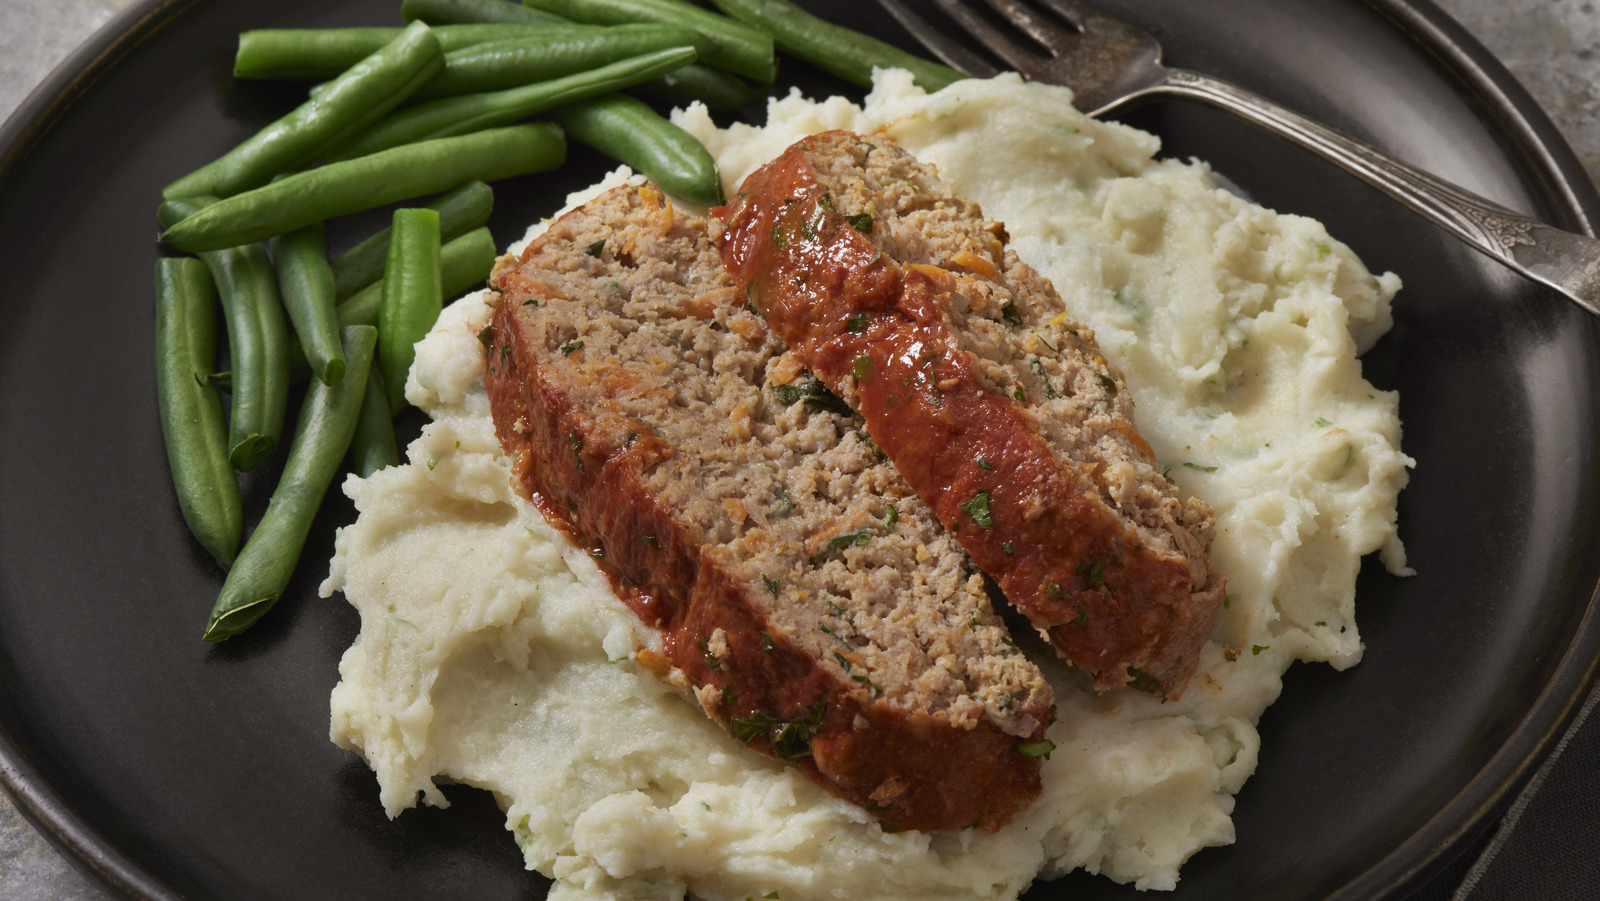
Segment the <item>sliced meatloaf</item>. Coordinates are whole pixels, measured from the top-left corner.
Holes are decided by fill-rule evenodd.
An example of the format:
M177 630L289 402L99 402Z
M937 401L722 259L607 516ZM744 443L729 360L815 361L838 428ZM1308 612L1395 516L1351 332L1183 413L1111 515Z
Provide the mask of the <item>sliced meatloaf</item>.
M1051 691L1036 666L1019 653L993 610L980 573L864 432L860 418L809 375L750 308L727 274L703 220L678 214L658 190L647 186L618 188L560 219L494 277L501 295L486 341L488 389L497 431L525 490L599 557L633 611L661 633L663 652L638 659L693 693L707 713L747 747L800 766L823 787L897 826L927 830L1001 825L1039 793L1039 745L1051 715Z
M1177 495L1132 424L1133 406L1122 377L1099 353L1092 331L1070 317L1052 286L1007 249L1003 225L984 219L977 204L952 195L934 173L885 136L831 132L803 140L747 180L734 204L715 212L727 222L721 245L727 267L772 328L821 382L864 417L868 433L1012 603L1102 690L1128 684L1176 698L1194 670L1219 608L1224 582L1205 559L1212 519L1206 504Z

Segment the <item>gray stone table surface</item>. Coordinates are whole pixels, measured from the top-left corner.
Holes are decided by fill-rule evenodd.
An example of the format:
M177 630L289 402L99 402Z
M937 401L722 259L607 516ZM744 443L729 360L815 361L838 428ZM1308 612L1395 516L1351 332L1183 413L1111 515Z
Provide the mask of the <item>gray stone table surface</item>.
M1460 21L1507 65L1550 115L1580 156L1593 178L1600 182L1600 14L1593 0L1435 0ZM45 76L80 43L134 0L0 0L0 120L4 120ZM4 794L0 792L0 899L7 901L48 901L52 899L97 901L111 897L82 876L21 817Z

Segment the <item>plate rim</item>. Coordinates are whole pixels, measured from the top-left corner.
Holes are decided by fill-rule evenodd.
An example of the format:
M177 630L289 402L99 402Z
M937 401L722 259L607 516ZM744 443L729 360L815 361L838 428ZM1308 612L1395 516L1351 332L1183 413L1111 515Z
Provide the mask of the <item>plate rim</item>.
M1510 805L1566 732L1600 674L1600 585L1595 586L1563 654L1535 701L1495 753L1462 790L1406 840L1327 896L1327 901L1399 898L1447 866ZM1412 43L1426 49L1445 76L1468 90L1492 119L1520 167L1552 201L1559 225L1594 236L1600 223L1600 196L1589 174L1547 114L1501 62L1464 27L1431 0L1359 0ZM135 48L201 0L137 0L98 29L44 78L0 126L0 192L6 188L19 165L79 98ZM177 901L179 895L153 878L92 829L40 775L6 729L0 728L0 786L23 816L73 864L107 890L141 901Z

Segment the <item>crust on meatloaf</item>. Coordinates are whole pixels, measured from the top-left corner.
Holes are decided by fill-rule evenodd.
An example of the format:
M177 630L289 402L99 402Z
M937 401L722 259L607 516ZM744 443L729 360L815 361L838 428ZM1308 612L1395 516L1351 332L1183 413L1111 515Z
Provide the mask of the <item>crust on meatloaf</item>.
M728 223L720 244L727 267L775 332L823 383L864 417L868 433L1013 604L1102 690L1130 684L1172 699L1178 696L1195 668L1218 612L1226 583L1205 558L1213 520L1204 502L1177 494L1134 427L1132 399L1121 376L1100 353L1090 329L1071 318L1053 287L1006 248L1006 231L886 136L830 132L802 140L746 180L735 202L712 212Z
M640 654L638 660L686 689L741 744L799 767L823 787L897 826L925 830L1002 826L1040 792L1038 747L1051 716L1051 691L1036 666L1016 649L961 547L882 455L853 412L812 378L751 309L724 269L704 219L682 215L655 187L619 187L561 218L493 277L500 294L486 343L486 381L498 436L515 461L521 488L598 557L632 610L662 637L663 656Z

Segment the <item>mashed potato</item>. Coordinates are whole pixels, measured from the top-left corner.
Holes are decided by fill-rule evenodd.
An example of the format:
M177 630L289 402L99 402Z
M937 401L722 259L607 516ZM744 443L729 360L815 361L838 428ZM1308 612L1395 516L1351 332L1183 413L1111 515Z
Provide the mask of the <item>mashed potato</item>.
M1155 137L1076 114L1063 90L1006 79L963 82L927 97L901 73L883 73L864 110L837 98L815 104L796 95L770 104L768 127L719 130L699 108L679 117L717 156L730 187L799 137L825 128L885 129L1008 227L1017 252L1051 278L1070 308L1091 326L1136 393L1138 424L1174 480L1212 505L1218 518L1212 561L1230 577L1230 594L1199 671L1180 702L1162 703L1129 689L1097 697L1082 692L1060 666L1048 665L1060 711L1040 798L1002 832L886 833L866 811L830 797L795 770L742 749L685 697L631 663L630 654L653 639L614 597L596 567L515 494L490 421L477 334L490 314L482 294L455 303L420 347L406 395L433 417L400 466L345 484L361 515L341 533L324 594L342 590L361 614L362 634L344 656L332 702L332 739L366 755L390 817L418 802L444 804L434 780L463 782L495 792L528 865L557 879L551 898L748 898L1013 898L1033 880L1083 868L1148 889L1173 888L1181 864L1199 848L1232 842L1232 798L1257 765L1257 722L1295 659L1351 666L1362 654L1354 617L1354 582L1361 555L1378 550L1392 572L1405 570L1394 510L1410 461L1400 452L1396 397L1366 383L1355 355L1388 329L1396 276L1375 277L1315 221L1261 209L1217 188L1204 164L1154 160Z

